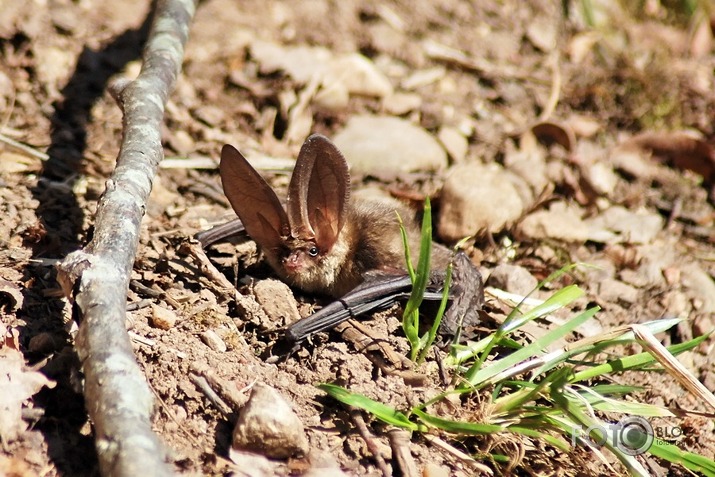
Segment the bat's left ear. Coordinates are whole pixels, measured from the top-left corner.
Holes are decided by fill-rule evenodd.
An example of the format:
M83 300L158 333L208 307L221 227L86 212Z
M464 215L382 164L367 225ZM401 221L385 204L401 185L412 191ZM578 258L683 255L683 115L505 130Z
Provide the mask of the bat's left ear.
M291 224L296 232L312 233L320 250L325 253L332 248L345 222L350 190L350 179L348 165L343 155L331 141L322 135L315 134L310 136L303 145L298 157L289 188L288 201L288 212Z

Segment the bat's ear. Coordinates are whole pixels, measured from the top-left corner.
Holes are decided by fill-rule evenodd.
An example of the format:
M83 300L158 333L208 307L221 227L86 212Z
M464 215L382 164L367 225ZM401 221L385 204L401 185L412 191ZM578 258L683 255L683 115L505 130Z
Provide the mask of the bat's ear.
M241 220L249 236L261 247L265 249L274 249L280 246L290 232L288 218L279 200L274 192L266 182L237 149L230 145L224 145L221 152L220 173L224 192L234 210Z
M314 235L317 244L321 251L326 252L332 248L345 222L350 189L350 179L348 165L343 155L331 141L322 135L314 134L307 139L301 148L289 186L288 203L288 212L294 234L301 236Z

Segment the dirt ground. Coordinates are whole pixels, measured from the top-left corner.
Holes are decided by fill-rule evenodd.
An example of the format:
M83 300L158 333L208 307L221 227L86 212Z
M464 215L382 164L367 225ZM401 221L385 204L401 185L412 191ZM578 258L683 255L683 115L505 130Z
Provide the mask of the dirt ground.
M449 155L449 165L494 164L511 175L523 203L514 218L488 220L466 250L486 277L500 264L517 264L539 280L571 262L598 264L555 285L577 282L588 294L577 306L599 304L598 329L668 317L687 319L660 339L669 345L715 330L715 158L714 11L707 1L692 15L684 2L463 0L409 1L306 0L301 2L208 0L199 5L187 46L183 73L169 101L163 135L167 159L193 158L204 165L162 167L155 181L128 296L128 322L138 360L158 401L154 427L168 447L179 474L224 475L235 470L229 458L232 426L192 380L192 375L208 373L245 401L254 382L269 383L289 401L306 427L313 460L335 461L350 475L380 475L377 465L348 412L313 385L332 381L401 409L434 394L440 385L436 367L425 366L418 384L378 363L408 350L394 309L360 323L391 352L366 350L337 331L321 334L285 361L267 360L275 332L287 317L279 305L295 303L303 317L326 300L292 291L278 283L249 240L211 246L210 259L261 310L254 313L221 295L182 248L195 233L234 217L221 190L215 163L224 142L268 158L294 158L306 134L317 131L333 138L355 116L367 114L401 117L436 137ZM105 87L119 75L136 76L149 24L149 1L32 0L0 3L0 231L2 239L0 275L0 351L20 350L25 362L12 364L37 385L25 398L21 421L0 423L5 431L0 452L0 475L96 475L98 470L92 431L81 392L68 305L55 281L54 264L90 240L97 201L115 164L121 137L121 113ZM482 460L495 474L544 475L598 475L609 470L582 447L566 454L537 441L442 437L454 447L474 455L495 450L511 457L511 465ZM330 60L354 53L362 54L371 68L389 81L372 83L373 89L332 95L324 83L317 95L305 73L326 57ZM448 206L438 201L450 168L428 171L372 171L353 174L355 188L366 185L436 200L436 213ZM642 385L638 400L683 410L713 412L664 373L613 375L614 382ZM472 475L481 473L417 434L409 447L424 475ZM687 415L676 422L686 433L679 446L707 456L715 456L715 433L711 419ZM679 359L711 390L715 392L715 340L711 338ZM489 295L482 326L492 329L507 307ZM278 462L270 472L299 474L310 465L306 458ZM654 474L686 475L653 457L641 459ZM380 448L387 448L387 427L364 416ZM287 172L265 171L275 189L285 194ZM487 210L502 210L497 194ZM478 403L470 402L465 411L478 415ZM46 377L55 385L40 389Z

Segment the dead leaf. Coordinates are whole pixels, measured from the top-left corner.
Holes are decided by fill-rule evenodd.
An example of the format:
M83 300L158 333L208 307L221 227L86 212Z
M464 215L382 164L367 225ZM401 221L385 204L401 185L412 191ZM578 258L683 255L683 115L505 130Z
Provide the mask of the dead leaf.
M56 384L41 373L24 369L24 360L22 354L12 348L5 348L0 351L0 388L2 392L0 396L0 436L5 443L13 440L28 427L22 419L22 411L23 403L45 386L52 389Z
M705 15L699 15L694 24L692 37L690 43L690 53L695 58L704 58L712 50L713 42L713 33L711 28L710 19Z
M560 145L565 149L570 152L572 151L575 145L575 137L574 133L569 126L555 122L541 122L532 126L531 130L536 137L543 143L547 144L556 143Z
M711 184L715 181L715 148L707 142L686 131L677 131L675 132L647 132L639 134L630 139L626 144L639 149L651 151L655 158L680 170L690 170L702 176L706 183Z
M24 298L20 286L15 283L0 278L0 308L10 313L22 308Z

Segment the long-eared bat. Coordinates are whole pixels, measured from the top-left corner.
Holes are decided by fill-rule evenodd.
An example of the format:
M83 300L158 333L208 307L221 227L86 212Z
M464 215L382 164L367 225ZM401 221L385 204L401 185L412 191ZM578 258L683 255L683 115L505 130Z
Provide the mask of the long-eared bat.
M350 198L350 178L347 162L335 145L323 135L314 134L307 139L300 150L289 186L285 209L272 189L236 148L226 144L221 151L220 174L224 192L247 234L255 241L278 276L288 284L306 292L331 296L338 300L310 316L287 327L286 338L297 343L314 333L334 326L347 319L391 304L410 294L411 283L406 271L404 247L398 221L398 212L403 221L411 250L419 250L420 230L415 219L415 213L395 200L359 200ZM456 258L453 285L450 291L452 303L442 326L455 332L459 322L476 325L478 311L483 303L482 277L466 255L459 253ZM433 271L426 299L439 300L445 270L453 255L450 249L433 243L431 261ZM242 227L236 221L196 236L205 246L238 231Z

